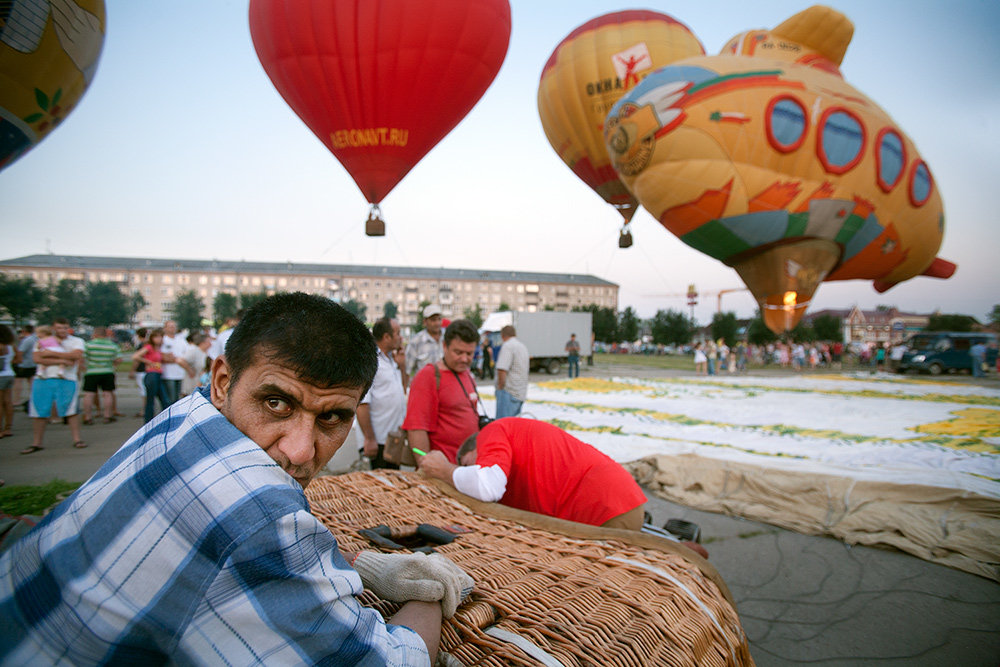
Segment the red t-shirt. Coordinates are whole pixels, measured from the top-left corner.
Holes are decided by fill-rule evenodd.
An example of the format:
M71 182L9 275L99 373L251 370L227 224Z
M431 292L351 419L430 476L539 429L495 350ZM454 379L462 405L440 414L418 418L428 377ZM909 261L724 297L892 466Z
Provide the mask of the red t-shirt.
M410 384L406 417L402 426L403 430L424 430L428 432L431 449L442 451L451 462L455 463L457 450L469 435L478 430L477 396L473 376L467 371L460 374L464 388L452 371L446 369L440 370L440 388L438 388L433 364L428 364L419 371Z
M600 525L645 503L646 498L641 488L624 468L602 452L549 423L525 418L506 418L491 422L481 430L477 438L477 464L483 468L498 464L507 476L506 490L499 502L505 505L541 514L592 525Z

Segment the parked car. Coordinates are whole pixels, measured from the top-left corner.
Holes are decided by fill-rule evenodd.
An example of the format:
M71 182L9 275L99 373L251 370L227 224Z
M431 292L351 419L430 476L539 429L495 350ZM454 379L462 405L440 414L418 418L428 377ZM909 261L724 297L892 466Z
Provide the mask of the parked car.
M938 375L946 372L961 371L971 371L972 360L970 350L973 345L980 342L988 346L987 351L986 362L989 368L997 367L997 335L987 333L926 332L915 335L907 341L907 349L899 363L898 372L903 373L914 370Z

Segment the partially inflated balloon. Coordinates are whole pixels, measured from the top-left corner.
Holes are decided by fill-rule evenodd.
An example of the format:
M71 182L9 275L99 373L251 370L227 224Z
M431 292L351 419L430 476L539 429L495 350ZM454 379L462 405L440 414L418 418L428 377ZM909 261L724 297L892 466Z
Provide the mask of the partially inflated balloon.
M637 202L620 180L610 163L603 139L603 123L608 111L621 96L633 88L651 71L679 59L705 53L702 45L688 28L668 15L650 11L633 10L607 14L591 20L571 32L555 49L542 71L538 92L538 109L544 131L552 147L573 172L607 202L617 208L627 223L636 211Z
M377 204L473 107L494 79L505 57L510 37L511 18L509 0L319 0L250 0L249 13L251 34L260 62L282 97L345 167L370 203Z
M76 107L94 75L103 44L105 28L105 9L103 0L7 0L0 3L0 170L11 164L47 136Z
M649 75L637 88L619 101L606 120L605 139L617 172L647 210L685 243L735 268L759 302L767 325L776 332L794 328L819 285L823 280L871 279L879 292L917 275L949 278L956 266L934 256L942 241L944 218L941 198L929 170L912 142L883 110L843 79L838 68L853 34L853 24L839 12L818 5L794 16L771 31L752 31L733 38L718 56L688 58Z

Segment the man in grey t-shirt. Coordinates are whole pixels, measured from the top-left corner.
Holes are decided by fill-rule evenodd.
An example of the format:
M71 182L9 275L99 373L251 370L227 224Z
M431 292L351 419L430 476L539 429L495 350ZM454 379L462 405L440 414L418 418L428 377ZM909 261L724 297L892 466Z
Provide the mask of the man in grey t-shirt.
M514 326L508 325L501 329L502 346L499 352L496 364L497 375L496 386L496 418L511 417L519 415L527 394L529 363L529 353L526 346L517 338Z

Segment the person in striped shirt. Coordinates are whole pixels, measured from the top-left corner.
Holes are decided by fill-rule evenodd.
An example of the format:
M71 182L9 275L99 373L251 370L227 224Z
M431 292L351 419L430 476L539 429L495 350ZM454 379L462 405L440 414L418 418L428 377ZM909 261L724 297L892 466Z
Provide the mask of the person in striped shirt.
M122 354L118 345L110 339L108 329L102 326L94 327L91 340L87 341L84 348L85 372L83 386L83 424L93 424L92 415L93 408L98 390L103 393L101 404L103 408L104 423L115 422L116 400L115 392L116 388L114 364Z

